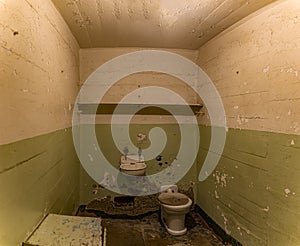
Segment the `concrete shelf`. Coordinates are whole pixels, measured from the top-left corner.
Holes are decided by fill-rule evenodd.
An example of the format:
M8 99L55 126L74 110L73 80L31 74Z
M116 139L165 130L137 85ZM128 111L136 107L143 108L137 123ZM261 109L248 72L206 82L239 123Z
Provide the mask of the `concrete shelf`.
M128 114L149 115L176 115L189 116L198 114L203 106L202 104L179 105L171 104L129 104L107 103L103 103L99 104L93 103L88 104L78 104L78 108L81 114L93 114L94 111L97 114L113 114L118 105L118 110L117 114L124 114L124 115Z

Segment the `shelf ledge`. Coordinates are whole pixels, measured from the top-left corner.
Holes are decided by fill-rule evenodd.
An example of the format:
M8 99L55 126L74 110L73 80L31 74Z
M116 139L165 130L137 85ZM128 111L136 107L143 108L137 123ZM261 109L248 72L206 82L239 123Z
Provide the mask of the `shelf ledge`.
M132 114L141 115L177 115L186 116L197 115L200 111L204 105L198 104L183 105L167 104L129 104L107 103L103 103L99 104L93 103L89 103L87 104L78 104L78 109L81 114L93 114L96 112L97 115L110 115L116 113L115 110L118 105L118 110L117 114L121 114L128 115Z

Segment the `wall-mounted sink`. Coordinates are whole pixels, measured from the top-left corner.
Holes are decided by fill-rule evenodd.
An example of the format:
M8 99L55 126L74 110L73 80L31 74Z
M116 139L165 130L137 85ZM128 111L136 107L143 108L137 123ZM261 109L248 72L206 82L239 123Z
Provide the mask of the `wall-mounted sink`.
M121 172L125 173L129 175L137 176L141 176L145 175L146 170L147 166L144 160L143 156L133 155L129 155L127 156L121 156L121 160L120 165Z

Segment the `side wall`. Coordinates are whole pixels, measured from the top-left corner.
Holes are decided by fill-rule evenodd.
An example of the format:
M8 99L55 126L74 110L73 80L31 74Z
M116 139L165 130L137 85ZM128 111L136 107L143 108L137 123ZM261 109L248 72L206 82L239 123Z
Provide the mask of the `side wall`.
M19 245L43 217L48 212L66 213L71 214L78 204L79 165L74 151L70 127L71 121L72 105L78 92L79 72L79 46L70 31L50 0L20 0L16 1L0 1L0 27L1 31L0 44L0 108L1 112L0 131L0 244L5 245Z
M300 73L300 6L297 0L278 1L278 2L265 8L232 27L200 48L198 58L198 63L208 74L217 88L223 100L229 128L224 152L218 167L212 176L205 181L198 184L198 203L205 212L215 220L221 227L244 245L296 246L300 244L300 229L299 225L300 217L300 170L299 166L300 154ZM208 150L210 126L209 117L203 117L200 124L209 126L201 126L202 135L207 135L201 145L199 157L199 170Z

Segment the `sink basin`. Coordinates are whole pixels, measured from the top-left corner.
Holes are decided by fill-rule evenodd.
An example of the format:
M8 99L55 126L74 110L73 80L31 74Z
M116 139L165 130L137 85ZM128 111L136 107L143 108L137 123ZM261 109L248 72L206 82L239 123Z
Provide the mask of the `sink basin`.
M139 162L132 164L121 164L120 166L121 172L125 173L129 175L137 176L141 176L145 175L145 173L147 166L145 163L137 163Z
M141 176L145 175L146 170L147 166L145 162L143 157L139 158L138 156L130 156L124 157L126 156L121 156L121 162L120 166L121 172L125 173L129 175L137 176Z
M137 162L142 163L144 163L144 158L141 154L141 156L135 155L127 155L126 157L123 155L122 154L120 163L123 164L132 164Z

